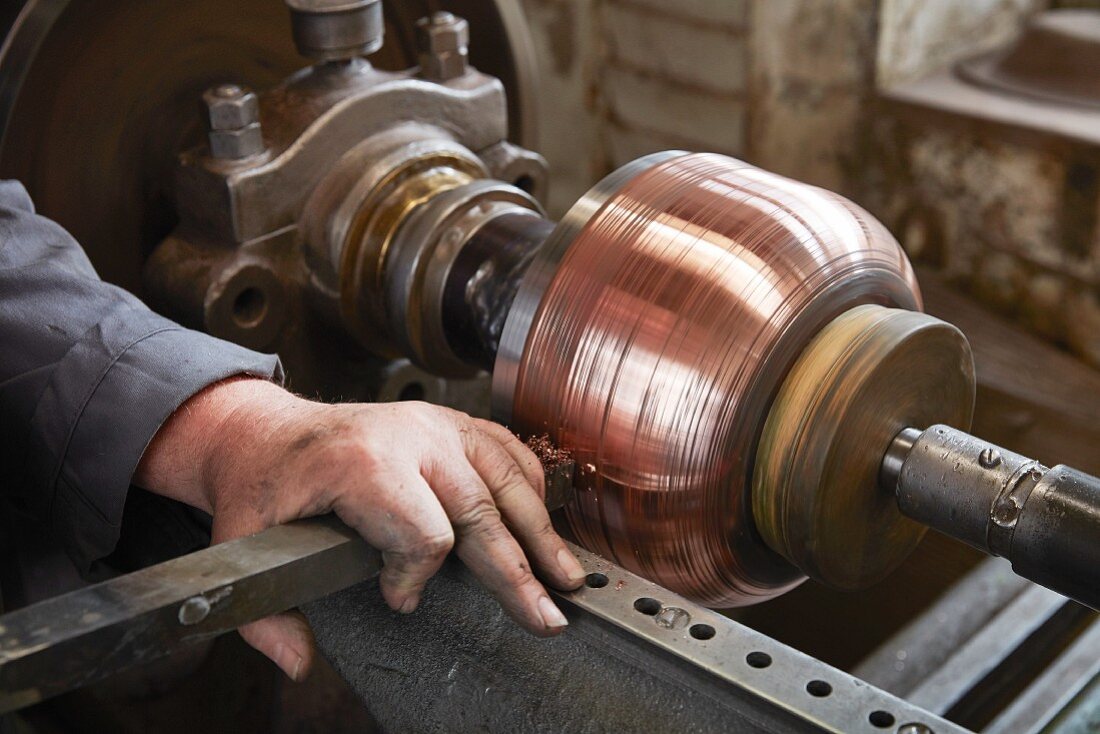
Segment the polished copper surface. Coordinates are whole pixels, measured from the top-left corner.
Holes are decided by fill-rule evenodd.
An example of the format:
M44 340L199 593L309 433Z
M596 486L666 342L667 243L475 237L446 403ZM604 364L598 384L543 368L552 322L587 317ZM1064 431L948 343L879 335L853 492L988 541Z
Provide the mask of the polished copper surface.
M684 154L658 161L633 174L587 212L540 298L517 369L510 417L515 428L525 433L544 433L575 454L578 499L567 508L568 524L582 545L697 601L716 607L743 605L767 599L801 581L802 573L764 545L752 524L749 491L756 447L772 397L802 349L823 326L844 311L864 302L916 310L921 303L911 267L894 239L866 212L841 197L717 154Z
M901 515L894 489L879 482L883 457L894 438L905 428L923 429L938 423L969 429L975 398L974 366L969 344L958 328L926 314L865 304L840 315L813 339L787 376L769 414L757 452L752 495L754 524L767 544L811 577L834 588L862 589L883 579L910 555L924 535L925 527Z

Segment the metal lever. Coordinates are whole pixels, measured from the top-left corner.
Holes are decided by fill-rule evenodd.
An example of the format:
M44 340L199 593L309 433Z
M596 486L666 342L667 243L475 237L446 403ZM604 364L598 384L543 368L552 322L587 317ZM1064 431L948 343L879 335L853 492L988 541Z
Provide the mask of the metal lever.
M1001 448L948 426L936 425L922 431L907 428L895 438L883 461L881 482L895 493L901 513L989 554L1007 558L1017 574L1100 611L1100 479L1062 465L1049 469L1036 461Z
M376 576L382 568L381 555L333 515L292 522L37 603L0 616L0 715L91 683L132 666L162 657L180 648L229 632L247 623L302 605ZM546 473L546 504L551 511L565 505L572 491L573 462L566 462Z
M332 516L295 522L212 547L16 610L0 617L0 713L8 712L90 683L131 666L156 659L179 648L231 631L242 625L313 600L378 574L382 556Z

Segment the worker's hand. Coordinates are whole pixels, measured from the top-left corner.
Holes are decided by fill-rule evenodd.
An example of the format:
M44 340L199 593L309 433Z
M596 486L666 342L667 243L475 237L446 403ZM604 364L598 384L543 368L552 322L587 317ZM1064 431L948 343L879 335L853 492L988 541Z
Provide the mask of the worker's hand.
M585 572L553 529L543 503L544 479L540 461L506 428L453 410L418 402L329 405L303 400L264 380L236 379L217 384L191 399L163 426L144 456L134 481L149 489L190 503L213 514L213 542L223 542L299 518L334 512L383 554L382 593L389 607L405 613L415 610L426 583L453 549L516 621L535 634L552 636L568 624L532 571L528 556L543 579L562 590L579 587ZM296 680L307 674L313 657L313 637L303 617L297 613L274 616L241 629L242 636Z

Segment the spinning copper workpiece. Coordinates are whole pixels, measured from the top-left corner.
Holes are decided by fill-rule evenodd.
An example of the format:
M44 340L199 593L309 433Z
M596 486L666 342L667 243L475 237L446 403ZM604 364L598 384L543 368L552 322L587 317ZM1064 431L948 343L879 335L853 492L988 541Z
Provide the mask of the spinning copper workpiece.
M879 485L882 459L893 438L906 427L924 428L939 422L969 428L975 393L973 362L967 340L955 327L924 314L874 306L860 306L838 317L810 343L784 382L770 412L758 449L752 492L753 512L757 527L767 544L815 579L837 588L859 589L882 579L910 554L924 534L925 527L902 516L892 487Z
M771 403L788 371L814 337L840 314L864 303L915 311L921 304L911 267L897 243L873 217L841 197L719 155L666 153L643 158L612 174L581 199L557 227L524 280L508 318L494 370L494 412L523 434L544 433L575 455L577 499L567 507L568 524L582 545L690 598L712 606L744 605L768 599L804 579L802 572L769 548L754 529L750 491L756 449Z

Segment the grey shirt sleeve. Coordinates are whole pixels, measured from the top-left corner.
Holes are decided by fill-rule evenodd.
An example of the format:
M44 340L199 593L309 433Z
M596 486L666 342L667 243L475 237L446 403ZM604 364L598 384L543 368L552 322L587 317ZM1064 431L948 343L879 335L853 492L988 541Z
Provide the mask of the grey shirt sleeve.
M36 214L25 190L16 182L0 181L0 492L4 500L48 525L82 572L114 550L131 478L149 441L177 407L206 386L239 373L282 380L278 359L180 326L150 311L132 294L101 281L81 248L62 227Z

